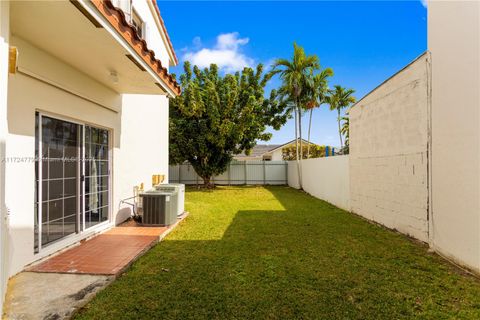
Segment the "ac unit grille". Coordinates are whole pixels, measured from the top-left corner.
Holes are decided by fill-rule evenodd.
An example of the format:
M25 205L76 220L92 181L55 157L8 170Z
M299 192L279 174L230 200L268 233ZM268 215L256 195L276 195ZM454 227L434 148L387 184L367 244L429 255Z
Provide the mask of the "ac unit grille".
M143 212L142 217L142 223L146 225L167 226L174 224L177 218L177 210L178 194L175 192L170 192L149 191L140 194Z
M143 211L142 223L149 225L163 225L163 226L167 225L165 218L168 210L167 205L168 201L167 200L167 196L163 195L142 195Z

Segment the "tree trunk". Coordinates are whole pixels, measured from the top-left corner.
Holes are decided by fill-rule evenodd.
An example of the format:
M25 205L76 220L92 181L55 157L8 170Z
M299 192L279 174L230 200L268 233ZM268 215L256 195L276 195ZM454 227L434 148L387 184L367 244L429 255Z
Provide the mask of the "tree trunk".
M295 116L295 136L296 154L297 174L298 174L299 184L300 189L302 189L301 179L301 175L299 158L298 131L298 115L297 111L298 107L298 103L294 110Z
M311 127L312 117L313 109L314 108L310 109L309 122L308 133L308 137L307 154L307 159L310 158L310 139Z
M341 148L339 149L341 150L343 149L343 145L341 129L341 122L340 124L341 120L340 113L340 108L337 109L338 113L338 127L339 131L340 143Z
M299 135L300 153L300 162L303 158L303 149L302 132L301 115L301 111L299 107L299 116L298 114L299 122Z
M296 155L296 159L298 165L299 154L298 143L298 117L297 110L296 106L294 111L295 127L295 139Z
M299 181L300 190L304 189L303 188L302 181L302 167L303 151L302 136L301 117L301 110L299 105L298 108L298 123L299 131L300 151L300 159L298 163Z
M214 187L214 186L211 182L211 177L209 176L207 177L202 177L202 178L204 182L204 188L209 189Z

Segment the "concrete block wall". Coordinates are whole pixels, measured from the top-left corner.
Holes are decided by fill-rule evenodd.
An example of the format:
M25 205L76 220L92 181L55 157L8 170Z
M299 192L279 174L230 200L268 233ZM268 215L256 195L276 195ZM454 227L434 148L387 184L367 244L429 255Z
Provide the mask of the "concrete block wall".
M428 139L429 114L428 110L429 62L429 54L424 54L363 98L350 111L350 177L351 209L354 213L426 242L428 241Z

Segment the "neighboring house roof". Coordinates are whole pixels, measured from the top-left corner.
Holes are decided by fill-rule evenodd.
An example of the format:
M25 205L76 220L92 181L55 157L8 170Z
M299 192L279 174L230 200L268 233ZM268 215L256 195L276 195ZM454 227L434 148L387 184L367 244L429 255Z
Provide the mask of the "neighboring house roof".
M277 146L277 147L268 151L272 152L275 151L279 149L281 149L293 143L295 143L296 140L294 139L288 142ZM302 140L302 144L304 143L308 145L308 141L307 141L303 139ZM310 145L315 145L315 143L310 142ZM298 140L300 140L299 138Z
M236 158L251 157L260 157L271 150L276 148L281 145L274 144L276 145L257 145L253 147L250 154L248 155L244 154L246 153L244 152L235 156Z
M164 22L162 17L161 16L159 8L156 0L150 0L152 3L154 7L160 22L162 28L166 37L168 45L172 53L175 65L179 64L178 63L178 59L177 57L171 41Z
M103 16L143 59L157 74L173 92L177 95L181 94L181 89L179 85L165 67L163 67L161 61L155 58L155 53L148 48L146 41L139 36L136 30L127 20L125 14L121 9L117 8L108 0L103 1L101 0L92 0L92 3Z
M295 139L283 144L262 145L258 145L254 146L252 150L250 155L246 155L245 152L241 153L242 154L235 155L235 158L254 157L260 157L267 153L273 152L279 150L292 143L295 143ZM307 140L302 139L303 143L308 144ZM311 142L310 144L315 144Z

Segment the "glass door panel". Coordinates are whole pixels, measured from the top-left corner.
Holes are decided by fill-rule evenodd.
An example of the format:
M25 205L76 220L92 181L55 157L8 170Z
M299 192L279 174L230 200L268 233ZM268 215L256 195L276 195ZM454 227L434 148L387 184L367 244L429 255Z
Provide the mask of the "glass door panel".
M37 126L36 130L37 140L36 155L41 157L41 162L37 161L36 168L36 185L35 242L37 252L39 240L42 247L74 233L78 232L79 192L79 175L81 136L80 125L73 123L44 116L37 115ZM38 240L40 232L41 238Z
M100 223L108 220L109 208L109 193L110 189L109 178L109 134L108 130L93 127L89 126L85 126L85 227L86 229Z

